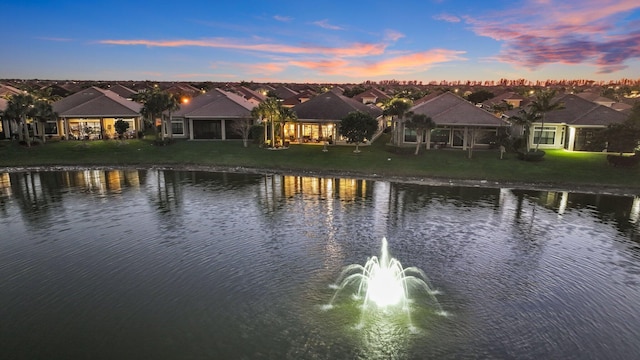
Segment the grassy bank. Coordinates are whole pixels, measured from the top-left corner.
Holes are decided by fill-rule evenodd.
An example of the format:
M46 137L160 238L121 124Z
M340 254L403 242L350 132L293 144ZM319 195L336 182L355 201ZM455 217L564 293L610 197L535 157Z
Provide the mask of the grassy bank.
M617 168L609 166L606 161L606 154L596 153L567 152L560 150L547 151L544 161L532 163L518 160L514 154L506 153L504 159L500 160L498 150L474 151L472 159L468 159L466 150L438 150L422 151L421 155L391 153L385 148L386 138L381 138L371 146L360 147L361 153L355 154L352 146L330 146L328 152L322 152L322 146L306 145L294 145L285 150L268 150L252 144L247 148L242 147L241 142L189 141L178 141L170 146L158 147L148 140L108 141L92 141L88 142L68 141L53 142L28 148L9 142L0 142L0 167L59 166L144 166L155 165L178 166L192 165L230 167L241 167L290 171L305 171L360 174L364 176L416 177L423 178L460 179L554 184L597 185L640 189L640 168Z

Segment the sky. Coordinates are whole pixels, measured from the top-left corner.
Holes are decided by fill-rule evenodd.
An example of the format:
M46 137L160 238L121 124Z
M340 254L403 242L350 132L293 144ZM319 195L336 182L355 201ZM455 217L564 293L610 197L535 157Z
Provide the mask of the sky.
M200 81L226 82L231 81L318 83L356 83L385 80L450 81L516 79L538 80L583 79L613 81L624 78L640 80L640 0L518 0L324 1L287 0L235 1L64 1L0 0L0 77L5 79Z

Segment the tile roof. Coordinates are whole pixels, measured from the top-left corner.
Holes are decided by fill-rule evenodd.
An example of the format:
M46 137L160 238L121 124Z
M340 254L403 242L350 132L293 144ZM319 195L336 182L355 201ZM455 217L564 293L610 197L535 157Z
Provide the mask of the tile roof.
M424 114L432 118L435 123L440 126L502 126L507 124L504 121L486 111L479 108L460 97L450 92L446 92L422 103L415 105L409 110L417 114Z
M238 86L234 88L233 87L233 91L248 100L254 99L260 102L265 100L267 97L264 95L248 88L244 86Z
M382 115L382 110L374 106L367 106L355 100L342 95L337 94L334 92L330 91L316 96L307 101L294 106L293 110L296 114L299 120L316 120L335 121L343 119L349 112L358 111L364 112L369 114L376 118Z
M10 85L4 85L0 84L0 96L7 96L19 94L23 94L24 92Z
M5 111L8 105L8 100L4 99L5 98L0 98L0 111Z
M298 95L298 92L291 89L285 86L280 86L273 90L278 98L283 99L287 99L294 96Z
M239 95L225 91L217 88L194 98L187 104L181 105L181 108L173 113L173 117L198 118L246 118L251 117L251 111L255 105Z
M353 98L361 102L366 98L372 98L376 99L374 101L378 102L392 98L390 96L380 90L376 88L372 88L370 89L365 91L361 93L354 96Z
M52 104L53 110L61 117L135 117L140 116L141 104L125 99L110 90L105 90L95 87L90 87L71 95Z
M117 84L110 87L109 88L110 91L112 91L122 97L126 99L130 99L133 95L137 94L137 92L129 88L119 84Z
M620 123L626 121L626 115L609 107L597 104L593 102L584 99L574 94L564 94L555 98L554 101L560 101L564 104L564 109L555 110L545 114L545 122L554 123L565 123L570 125L593 126L605 126L614 123Z

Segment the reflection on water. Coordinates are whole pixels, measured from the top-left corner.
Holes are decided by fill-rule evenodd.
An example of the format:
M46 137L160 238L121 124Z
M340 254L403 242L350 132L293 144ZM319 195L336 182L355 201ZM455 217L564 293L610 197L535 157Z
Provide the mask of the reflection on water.
M353 179L158 170L154 169L0 173L0 358L478 358L630 358L640 352L637 336L640 331L640 199L635 197L499 188L438 187ZM437 297L448 318L417 308L413 320L421 331L415 335L398 326L378 325L398 323L383 314L366 329L355 329L349 319L359 319L360 308L346 306L332 313L320 310L335 294L328 286L347 264L361 264L379 251L379 240L385 236L396 259L424 270L441 295Z

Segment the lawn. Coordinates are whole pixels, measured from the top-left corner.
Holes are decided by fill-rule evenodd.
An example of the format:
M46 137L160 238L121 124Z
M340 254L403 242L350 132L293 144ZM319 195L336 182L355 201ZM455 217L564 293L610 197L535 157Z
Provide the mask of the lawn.
M542 162L527 162L518 160L514 154L507 153L501 161L498 150L474 150L472 159L468 159L466 150L422 150L420 155L393 153L386 147L387 138L383 136L370 146L360 146L361 153L353 153L353 146L329 146L327 152L322 152L322 145L293 145L284 150L268 150L252 143L247 149L238 141L178 141L168 146L154 146L150 140L104 141L64 141L52 142L27 148L8 141L0 142L0 167L61 166L149 166L153 165L172 166L195 165L217 167L238 167L291 172L307 171L368 176L410 177L448 179L486 180L492 181L623 187L640 189L640 167L620 168L608 166L605 153L568 152L563 150L548 150Z

